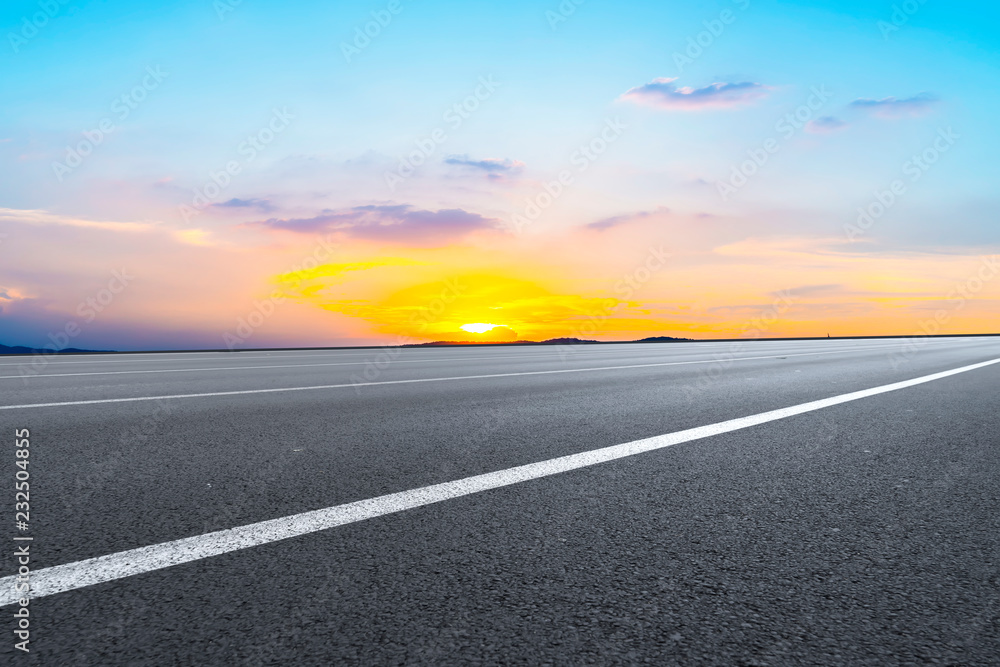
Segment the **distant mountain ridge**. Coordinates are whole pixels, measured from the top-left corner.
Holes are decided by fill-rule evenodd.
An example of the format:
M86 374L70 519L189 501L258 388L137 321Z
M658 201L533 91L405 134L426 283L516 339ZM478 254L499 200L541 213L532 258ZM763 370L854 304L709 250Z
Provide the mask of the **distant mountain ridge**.
M535 341L518 341L502 342L466 341L437 341L404 345L403 347L458 346L463 345L567 345L594 344L602 344L602 341L590 340L568 337ZM694 339L657 336L633 341L608 341L618 343L650 343L690 341Z
M695 339L683 338L672 337L666 336L656 336L654 337L649 337L631 342L642 343L655 343L660 342L683 341L691 341Z
M58 350L48 349L39 349L22 346L9 346L0 344L0 355L17 355L40 354L55 354L78 353L88 353L111 352L106 350L90 350L75 348L66 348Z

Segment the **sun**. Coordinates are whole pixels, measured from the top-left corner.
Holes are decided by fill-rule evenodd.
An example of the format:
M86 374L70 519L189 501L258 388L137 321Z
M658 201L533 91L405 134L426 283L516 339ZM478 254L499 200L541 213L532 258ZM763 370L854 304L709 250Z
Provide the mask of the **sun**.
M486 323L473 323L469 324L461 325L460 329L467 332L479 334L485 333L501 325Z

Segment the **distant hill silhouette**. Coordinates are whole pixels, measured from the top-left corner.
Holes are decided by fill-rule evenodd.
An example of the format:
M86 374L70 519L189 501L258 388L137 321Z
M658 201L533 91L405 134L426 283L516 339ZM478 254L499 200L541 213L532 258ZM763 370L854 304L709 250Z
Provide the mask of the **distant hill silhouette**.
M107 350L90 350L75 348L67 348L59 350L30 348L22 346L9 346L0 344L0 355L17 355L40 354L55 354L88 353L111 352Z
M438 341L405 345L402 347L460 346L465 345L567 345L590 344L602 344L602 341L581 339L572 337L565 337L536 341L526 341L522 340L507 342L463 341ZM633 341L612 341L616 343L655 343L689 341L693 339L660 336Z
M400 347L422 347L445 346L478 345L511 345L540 344L533 341L516 341L500 342L478 341L433 341L433 342L405 344Z
M663 336L656 336L642 339L635 341L631 341L638 343L656 343L660 342L683 341L690 341L694 339Z
M438 341L404 345L401 347L425 347L475 345L589 345L602 344L606 342L572 337L563 337L539 341L528 341L524 340L501 342L471 341ZM0 344L0 355L67 354L108 353L114 350L91 350L76 348L67 348L59 350L30 348L23 346L9 346ZM618 343L654 343L688 341L692 339L663 336L655 336L633 341L606 341Z

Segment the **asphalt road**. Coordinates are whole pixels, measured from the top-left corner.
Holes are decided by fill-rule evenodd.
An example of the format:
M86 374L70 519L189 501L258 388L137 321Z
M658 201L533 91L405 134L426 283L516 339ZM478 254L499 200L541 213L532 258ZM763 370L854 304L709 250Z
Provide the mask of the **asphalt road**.
M30 654L14 650L15 606L4 607L3 664L122 665L318 664L997 665L1000 652L1000 363L646 452L312 532L117 578L32 599ZM31 575L40 583L48 568L208 534L721 423L1000 359L1000 338L930 339L914 349L897 340L813 341L592 346L567 350L549 347L205 353L55 357L33 368L22 359L0 356L0 425L9 438L3 470L14 487L14 429L31 429ZM16 574L13 490L8 495L1 577Z

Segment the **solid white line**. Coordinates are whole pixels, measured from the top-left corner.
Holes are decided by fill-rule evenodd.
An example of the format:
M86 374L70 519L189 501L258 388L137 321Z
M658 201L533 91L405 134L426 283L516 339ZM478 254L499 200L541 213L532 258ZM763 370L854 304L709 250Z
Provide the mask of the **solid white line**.
M279 361L292 358L307 358L366 357L364 353L368 353L366 358L374 357L387 351L400 349L404 352L437 350L452 351L453 347L403 348L388 346L389 347L365 349L349 354L338 354L317 352L313 354L283 354L252 356L248 353L232 353L210 358L201 358L196 361L220 362L229 360L264 359ZM191 361L190 359L176 358L133 359L125 358L106 359L91 361L61 360L65 357L47 357L51 363L60 365L71 364L142 363L165 362L182 362ZM15 363L4 363L0 362L0 366L20 366L31 365L29 361L32 357L25 355L24 361ZM543 351L531 356L536 356L540 357L549 356L557 346L550 346ZM525 348L495 348L500 351L517 351ZM612 352L603 346L582 346L591 349L601 347L608 352ZM210 353L175 353L197 355ZM504 358L510 358L499 354ZM125 355L114 355L121 357Z
M85 355L88 359L100 356L114 357L109 359L78 360L75 355L42 355L49 363L62 365L67 364L143 363L162 362L179 362L192 360L181 357L199 357L198 361L220 361L230 359L270 359L299 358L353 356L359 356L365 352L374 352L372 348L349 354L340 354L332 351L324 353L319 351L312 354L293 355L276 353L272 355L265 354L259 355L244 352L224 353L202 352L167 353L157 354L151 359L139 359L133 358L140 355L126 354L104 355ZM0 366L12 366L31 365L29 361L37 355L23 355L24 361L13 363L0 363ZM206 358L201 356L215 354L220 356Z
M878 347L790 354L780 353L764 356L640 364L571 369L562 369L464 376L363 382L296 387L225 391L188 394L116 398L0 406L0 410L24 409L84 405L178 399L245 395L333 389L352 387L487 379L539 375L606 371L611 370L719 363L728 363L740 361L838 354L856 351L860 349L883 349L883 345Z
M297 368L363 365L375 363L370 359L360 361L282 365L264 365L245 367L216 367L173 369L142 369L132 370L62 373L48 373L0 376L0 380L9 379L28 379L66 377L136 374L178 373L185 372L220 371ZM484 360L493 360L500 362L510 359L537 359L541 361L557 361L554 355L507 355L472 357L450 357L434 359L393 359L390 363L431 363L449 361ZM891 346L854 347L847 349L838 349L837 352L845 352L859 350L883 349ZM822 354L830 353L834 351L827 351Z
M473 494L550 476L680 444L731 432L881 394L915 386L1000 363L999 358L926 376L758 414L512 468L247 525L33 571L30 578L32 598L60 593L307 534ZM17 574L0 579L0 605L12 604L20 598L14 587Z
M283 365L266 365L247 367L211 367L205 368L136 370L68 373L56 373L32 375L0 376L0 380L5 379L15 379L23 377L27 379L55 377L87 376L133 374L214 371L247 370L278 368L303 368L337 366L350 366L363 365L374 362L370 359L361 361ZM536 358L538 355L508 355L510 356L476 357L456 357L436 359L425 359L413 360L393 359L390 363L433 363L443 361L487 360L504 361L508 359L523 358Z

